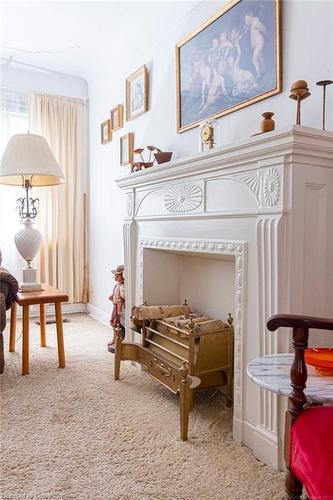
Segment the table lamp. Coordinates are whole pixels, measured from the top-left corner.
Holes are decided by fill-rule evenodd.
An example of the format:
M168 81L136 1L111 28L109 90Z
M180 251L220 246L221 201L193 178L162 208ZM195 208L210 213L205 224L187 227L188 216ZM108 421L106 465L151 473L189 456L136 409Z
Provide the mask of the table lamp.
M27 265L23 270L23 281L20 285L22 291L35 290L41 290L41 285L37 281L37 270L31 263L38 253L42 243L42 235L33 225L38 212L39 200L29 197L29 191L35 186L50 186L60 184L65 182L62 170L55 159L45 138L39 135L28 133L13 135L10 139L1 159L0 168L0 183L8 185L21 185L25 192L25 196L17 200L17 207L21 221L24 226L15 236L15 243L20 255L26 260Z

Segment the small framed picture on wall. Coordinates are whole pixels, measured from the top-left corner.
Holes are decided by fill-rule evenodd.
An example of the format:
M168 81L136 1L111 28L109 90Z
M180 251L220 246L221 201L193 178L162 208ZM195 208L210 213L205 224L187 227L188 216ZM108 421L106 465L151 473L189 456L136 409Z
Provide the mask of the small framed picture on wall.
M111 141L112 139L111 121L112 120L108 119L101 124L101 144L105 144Z
M142 114L148 110L148 68L144 65L126 79L126 119L129 120L133 119Z
M123 106L124 105L120 104L116 106L111 110L111 125L112 131L115 131L123 127Z
M120 138L120 164L124 166L126 165L130 165L133 161L134 138L134 133L131 133L131 132L121 137Z

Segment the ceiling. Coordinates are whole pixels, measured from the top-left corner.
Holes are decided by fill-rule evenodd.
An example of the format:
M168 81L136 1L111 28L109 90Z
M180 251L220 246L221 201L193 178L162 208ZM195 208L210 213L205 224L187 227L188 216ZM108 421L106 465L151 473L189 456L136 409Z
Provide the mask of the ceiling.
M172 1L153 0L148 2L134 1L129 2L125 1L88 2L76 1L62 2L58 1L24 2L9 1L0 3L0 37L1 63L8 63L10 59L10 65L24 69L24 66L19 66L15 61L75 75L88 79L92 72L108 64L111 54L121 55L122 47L135 44L137 50L145 50L154 40L156 44L166 28L186 16L203 1L188 0Z

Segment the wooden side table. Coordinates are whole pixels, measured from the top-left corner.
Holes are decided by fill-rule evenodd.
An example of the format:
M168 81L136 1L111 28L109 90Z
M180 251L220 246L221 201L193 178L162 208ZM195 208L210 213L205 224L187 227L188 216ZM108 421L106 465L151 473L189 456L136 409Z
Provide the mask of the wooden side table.
M39 305L40 309L40 337L41 347L46 347L46 325L45 304L54 303L55 309L57 337L59 368L65 368L65 356L63 334L62 312L61 303L68 301L68 295L47 284L42 284L43 291L19 292L17 302L13 306L11 311L10 332L9 352L15 352L16 323L17 309L17 304L23 307L22 346L22 375L29 375L29 305Z

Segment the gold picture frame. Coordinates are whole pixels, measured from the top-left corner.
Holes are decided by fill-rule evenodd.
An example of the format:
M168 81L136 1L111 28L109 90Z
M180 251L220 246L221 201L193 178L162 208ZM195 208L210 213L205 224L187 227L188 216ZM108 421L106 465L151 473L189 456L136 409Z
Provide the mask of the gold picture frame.
M120 164L123 166L131 165L133 161L134 139L134 134L135 133L131 132L120 137Z
M111 125L112 131L114 131L118 130L123 127L123 106L124 105L120 104L112 108L110 113Z
M282 91L282 69L281 0L272 0L264 2L260 0L231 0L213 16L176 44L176 118L177 132L180 133L198 126L202 121L221 117L279 93ZM206 88L203 82L206 78Z
M101 144L104 144L102 145L109 143L112 139L111 121L112 120L108 119L101 124Z
M139 116L148 110L148 101L149 97L148 86L148 70L145 64L126 79L126 121L131 120Z

